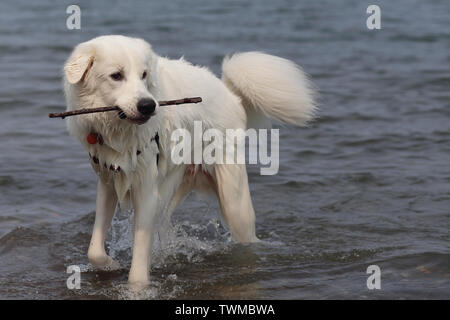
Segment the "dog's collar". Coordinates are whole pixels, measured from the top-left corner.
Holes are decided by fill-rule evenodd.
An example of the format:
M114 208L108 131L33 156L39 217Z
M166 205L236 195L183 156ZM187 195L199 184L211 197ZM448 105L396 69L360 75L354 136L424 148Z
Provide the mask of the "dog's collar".
M101 134L93 132L92 132L87 135L86 139L88 143L93 145L99 143L97 144L102 145L104 144L104 140ZM157 166L159 162L159 155L160 149L159 136L157 131L155 135L155 136L152 137L150 141L155 141L157 145L158 149L157 160ZM109 167L109 169L116 172L120 172L121 170L120 166L116 166L111 164ZM89 154L95 164L99 164L99 160L96 156L92 156ZM139 156L142 152L139 150L137 150L136 153ZM107 167L106 162L104 165L106 169Z
M86 139L89 144L94 144L99 143L101 145L105 144L104 143L103 137L100 134L92 132L87 135Z

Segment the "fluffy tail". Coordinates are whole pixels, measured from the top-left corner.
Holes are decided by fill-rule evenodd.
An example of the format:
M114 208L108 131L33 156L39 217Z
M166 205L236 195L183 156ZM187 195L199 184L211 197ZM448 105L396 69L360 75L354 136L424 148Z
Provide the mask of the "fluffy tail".
M244 52L225 58L222 65L222 80L227 86L231 90L241 98L248 115L248 127L256 127L267 126L267 118L272 118L280 122L304 126L315 117L316 106L314 100L314 91L310 82L299 66L289 60L259 52Z

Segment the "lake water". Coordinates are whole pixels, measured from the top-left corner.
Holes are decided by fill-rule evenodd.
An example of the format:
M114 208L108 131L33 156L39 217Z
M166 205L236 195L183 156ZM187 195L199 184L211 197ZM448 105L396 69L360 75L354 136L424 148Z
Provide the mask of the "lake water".
M45 1L3 0L0 8L0 299L180 299L184 298L233 299L450 299L450 27L450 1L376 1L381 8L382 30L368 30L366 24L368 3L357 1L162 1L111 2L107 1L81 1L81 30L67 30L66 25L66 8L72 1ZM259 167L249 166L249 177L257 221L257 235L264 241L254 245L237 245L220 223L217 203L203 202L193 195L176 211L170 228L165 230L170 242L155 246L150 288L136 296L126 286L131 250L130 213L118 212L107 242L108 251L121 263L121 269L113 272L94 272L88 263L87 250L94 218L96 177L80 144L66 133L64 121L48 119L47 113L65 110L61 83L62 65L76 44L102 34L121 34L141 37L149 41L157 53L207 66L218 75L223 55L238 51L259 50L294 60L309 73L320 92L320 118L309 128L280 127L280 172L274 176L259 176ZM66 288L66 267L75 264L82 268L80 291ZM377 264L381 270L381 290L368 290L366 268Z

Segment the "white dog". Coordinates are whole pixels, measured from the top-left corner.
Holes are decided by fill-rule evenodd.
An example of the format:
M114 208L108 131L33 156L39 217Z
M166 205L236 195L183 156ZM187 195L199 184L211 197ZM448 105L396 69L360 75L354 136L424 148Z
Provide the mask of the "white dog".
M299 67L289 60L257 52L251 52L236 54L224 60L222 81L205 68L195 66L183 60L170 60L156 55L145 40L120 36L102 36L81 44L76 47L64 66L64 86L68 110L110 106L117 106L123 111L89 114L68 118L67 125L70 133L78 138L89 153L92 166L99 176L97 191L96 214L92 237L87 256L94 267L107 268L116 264L105 252L105 238L118 202L122 205L131 204L135 211L133 251L129 283L148 284L151 251L156 214L170 215L191 191L212 192L217 195L223 217L233 237L240 242L253 242L258 240L255 234L255 215L250 196L246 168L243 164L175 165L171 160L171 131L182 128L192 131L194 121L203 121L203 129L214 128L224 131L228 128L240 128L245 130L253 120L272 118L284 123L303 125L313 118L315 110L313 91L308 80ZM160 107L157 101L202 96L203 103Z

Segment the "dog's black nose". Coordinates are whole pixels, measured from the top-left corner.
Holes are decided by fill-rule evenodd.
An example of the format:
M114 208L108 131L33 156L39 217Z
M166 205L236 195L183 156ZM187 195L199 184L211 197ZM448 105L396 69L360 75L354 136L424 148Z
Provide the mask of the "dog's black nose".
M153 99L149 98L145 98L138 101L137 108L140 113L144 115L150 115L154 112L156 107L156 103Z

